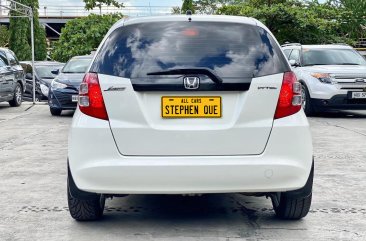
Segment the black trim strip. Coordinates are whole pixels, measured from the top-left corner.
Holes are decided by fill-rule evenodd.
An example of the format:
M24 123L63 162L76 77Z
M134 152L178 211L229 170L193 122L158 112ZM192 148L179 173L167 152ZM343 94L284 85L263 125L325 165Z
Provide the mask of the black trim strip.
M194 90L189 90L185 88L183 84L155 84L147 83L145 84L139 83L137 84L132 84L135 91L245 91L249 90L250 86L250 83L227 83L219 85L215 84L201 84L199 88Z

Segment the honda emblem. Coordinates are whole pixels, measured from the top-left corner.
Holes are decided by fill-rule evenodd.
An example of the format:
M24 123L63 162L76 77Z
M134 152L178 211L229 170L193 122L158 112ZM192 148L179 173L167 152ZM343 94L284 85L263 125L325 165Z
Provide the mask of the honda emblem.
M185 89L189 89L191 90L198 89L200 84L200 78L198 77L184 77L183 82L184 80L184 85Z

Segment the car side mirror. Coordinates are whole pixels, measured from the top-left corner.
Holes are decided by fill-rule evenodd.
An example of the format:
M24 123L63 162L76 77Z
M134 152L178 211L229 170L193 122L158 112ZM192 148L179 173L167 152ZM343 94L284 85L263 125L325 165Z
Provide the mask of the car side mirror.
M52 70L51 73L55 75L58 75L60 71L59 69L54 69L56 70Z
M33 78L32 74L30 73L26 73L25 78L29 80L32 80Z
M300 65L300 63L293 59L289 60L290 65L293 67L299 67Z

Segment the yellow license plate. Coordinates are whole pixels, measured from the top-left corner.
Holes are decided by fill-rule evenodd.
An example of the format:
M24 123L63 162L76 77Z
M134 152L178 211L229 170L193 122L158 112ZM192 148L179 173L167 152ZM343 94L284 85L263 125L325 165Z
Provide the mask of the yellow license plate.
M161 112L162 118L221 118L222 114L221 107L221 97L217 96L209 96L205 97L199 96L163 96L161 102Z

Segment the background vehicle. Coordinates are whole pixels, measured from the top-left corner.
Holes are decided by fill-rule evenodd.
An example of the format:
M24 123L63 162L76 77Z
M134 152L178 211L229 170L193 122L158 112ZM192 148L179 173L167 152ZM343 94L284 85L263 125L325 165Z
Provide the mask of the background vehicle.
M18 61L15 55L10 49L0 48L0 103L5 101L9 102L10 106L15 107L20 106L22 102L23 94L25 89L25 85L24 76L23 70Z
M101 217L106 197L130 194L242 193L260 196L271 196L276 214L284 219L299 219L307 214L311 204L313 172L312 165L312 143L308 121L301 108L301 87L274 37L262 23L251 18L224 16L191 16L175 15L162 17L151 17L123 20L114 25L100 46L79 90L79 107L75 112L69 138L68 202L71 216L78 220L93 220Z
M63 110L75 110L77 105L78 99L78 92L79 86L91 61L92 56L76 56L71 59L67 62L63 68L60 73L56 72L53 73L59 75L52 81L50 90L49 91L49 101L50 111L52 115L60 115Z
M313 45L287 44L282 46L285 54L294 67L294 71L302 85L303 107L307 115L326 110L348 110L352 109L357 110L366 110L366 60L356 51L347 45Z
M36 72L35 70L36 90L36 101L47 100L48 96L49 89L52 81L57 75L51 72L60 69L65 65L63 63L50 61L36 61L35 66ZM32 67L32 63L28 61L24 61L20 63L24 70L25 74L26 86L26 90L24 94L24 99L29 100L33 100L33 92Z

